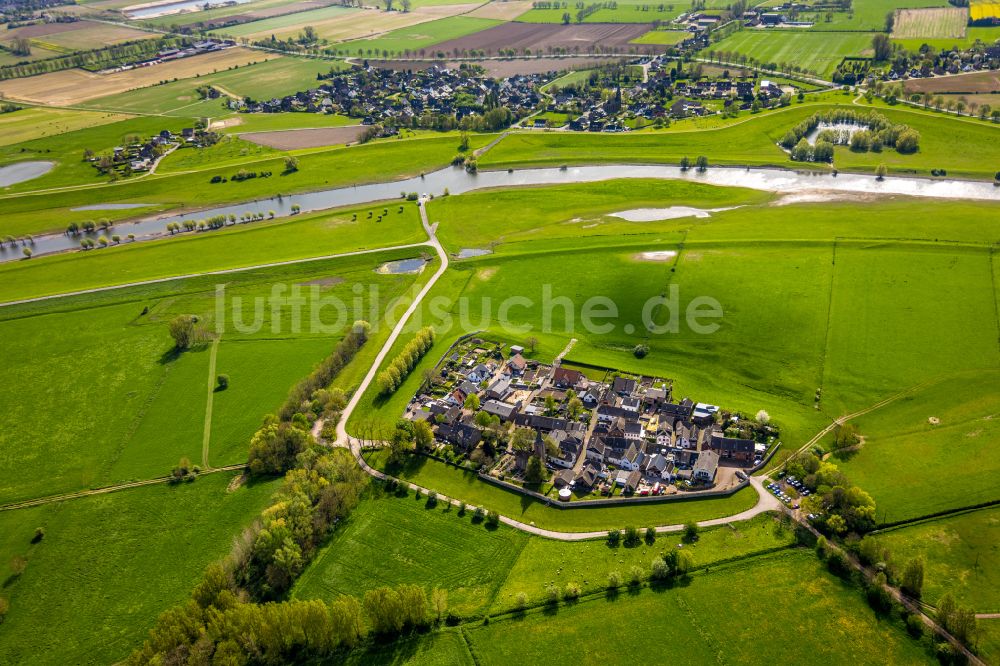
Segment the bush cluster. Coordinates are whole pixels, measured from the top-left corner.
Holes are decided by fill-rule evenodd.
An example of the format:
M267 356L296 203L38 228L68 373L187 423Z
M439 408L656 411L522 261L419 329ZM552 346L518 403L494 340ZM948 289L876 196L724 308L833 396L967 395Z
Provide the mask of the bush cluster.
M835 145L849 145L852 150L860 152L879 152L884 148L894 148L901 153L908 154L918 151L920 135L917 131L904 124L894 124L885 116L877 112L837 109L815 113L787 131L779 144L791 151L793 160L804 161L831 162ZM867 128L852 133L835 129L825 129L818 134L815 146L810 145L806 137L822 123L837 125L858 125Z

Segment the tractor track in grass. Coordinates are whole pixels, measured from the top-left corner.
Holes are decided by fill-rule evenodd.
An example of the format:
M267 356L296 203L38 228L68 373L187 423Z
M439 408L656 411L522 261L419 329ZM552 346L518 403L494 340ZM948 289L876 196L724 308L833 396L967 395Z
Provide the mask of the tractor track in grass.
M1 505L0 511L7 511L32 507L86 497L114 492L128 489L167 483L175 477L167 475L162 477L122 483L103 487L37 498ZM223 472L245 470L249 466L245 463L240 463L199 471L199 476Z

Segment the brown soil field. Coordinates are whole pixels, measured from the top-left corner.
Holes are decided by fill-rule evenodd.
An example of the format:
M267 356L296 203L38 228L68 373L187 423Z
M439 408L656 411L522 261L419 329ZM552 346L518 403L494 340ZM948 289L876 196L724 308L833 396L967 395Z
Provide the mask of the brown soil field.
M507 23L470 35L435 45L435 51L460 53L469 50L482 50L488 54L497 52L502 49L514 49L519 52L529 48L531 52L545 51L550 48L563 48L573 52L588 53L600 49L632 53L654 53L662 51L663 46L649 45L636 45L628 43L652 29L651 24L576 24L572 25Z
M508 0L505 2L499 2L494 0L467 14L469 17L510 21L515 19L532 8L532 0Z
M908 80L904 86L905 90L910 93L983 93L1000 92L1000 72L994 71L983 71L967 74Z
M475 64L484 68L490 76L503 77L561 71L587 69L619 60L626 60L622 58L579 57L544 57L546 58L493 59L476 61ZM437 60L410 61L406 60L371 60L370 65L377 67L382 67L397 70L423 70L433 65L444 66L450 69L457 69L463 63Z
M357 140L366 128L361 125L339 127L258 132L240 134L238 138L279 150L292 150L346 144Z
M280 56L237 47L211 53L186 58L157 65L108 74L97 74L78 69L67 70L0 82L0 95L16 100L61 106L68 106L92 99L153 85L165 80L188 78L227 69L232 66L264 61Z

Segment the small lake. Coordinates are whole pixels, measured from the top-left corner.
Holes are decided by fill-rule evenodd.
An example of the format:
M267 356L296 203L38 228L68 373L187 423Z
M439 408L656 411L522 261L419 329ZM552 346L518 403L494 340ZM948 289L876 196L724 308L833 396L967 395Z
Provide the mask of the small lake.
M427 262L422 258L412 258L408 259L394 261L383 264L376 269L376 272L383 274L410 274L419 273L424 267Z
M813 195L832 198L838 193L898 195L980 201L1000 201L1000 189L989 182L888 176L880 182L870 174L833 174L828 171L797 171L774 168L711 167L704 172L665 165L604 165L561 168L557 167L468 173L461 167L447 167L425 175L392 182L343 187L245 202L181 214L147 217L134 222L117 222L114 232L122 236L133 234L137 241L152 240L169 236L165 226L172 222L198 221L217 215L242 217L247 213L258 213L265 216L273 209L279 217L291 216L293 205L298 205L303 213L387 201L401 202L400 191L427 193L439 196L447 189L451 194L460 194L482 189L540 185L600 182L613 179L661 179L684 180L719 186L740 187L786 195ZM81 238L61 233L35 237L35 255L79 249ZM21 258L21 251L0 248L0 262ZM100 235L90 234L95 241Z
M23 182L45 175L54 168L56 162L48 161L26 161L0 167L0 187L6 187Z
M868 130L867 126L849 123L830 123L820 122L814 130L805 136L807 142L811 145L815 145L817 139L820 133L824 131L829 130L840 134L842 140L838 140L836 143L842 145L849 143L850 137L855 133L859 131Z
M609 214L613 217L617 217L632 222L648 222L684 218L688 217L705 218L711 217L712 213L722 212L733 208L704 209L682 206L672 206L665 208L644 208L618 212Z
M457 259L462 259L483 256L491 254L493 250L481 248L464 248L454 255Z

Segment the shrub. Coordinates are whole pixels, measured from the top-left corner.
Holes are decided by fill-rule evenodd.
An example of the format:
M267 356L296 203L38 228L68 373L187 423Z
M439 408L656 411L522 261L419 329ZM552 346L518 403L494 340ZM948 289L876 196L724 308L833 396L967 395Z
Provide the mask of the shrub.
M648 345L642 344L637 344L633 350L633 355L637 358L641 359L646 357L649 353L649 349Z
M620 573L616 570L612 571L608 574L608 578L607 587L610 589L615 589L619 588L622 584L622 577Z
M612 547L616 547L620 544L621 540L621 531L616 529L608 531L607 541L608 545Z
M229 376L225 374L219 374L217 377L217 386L218 390L226 390L229 385Z
M579 584L571 581L566 584L563 595L565 600L570 601L578 599L581 593L581 590Z

